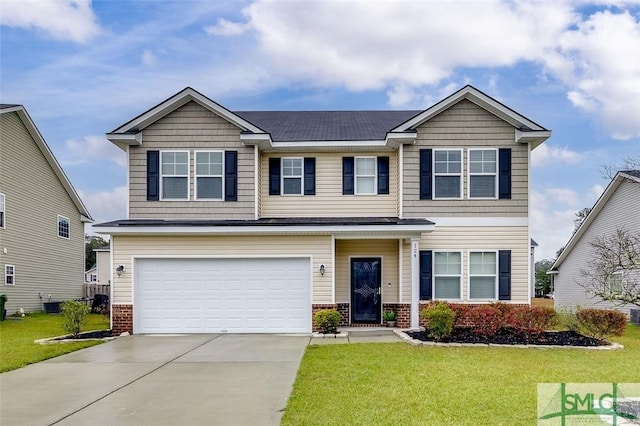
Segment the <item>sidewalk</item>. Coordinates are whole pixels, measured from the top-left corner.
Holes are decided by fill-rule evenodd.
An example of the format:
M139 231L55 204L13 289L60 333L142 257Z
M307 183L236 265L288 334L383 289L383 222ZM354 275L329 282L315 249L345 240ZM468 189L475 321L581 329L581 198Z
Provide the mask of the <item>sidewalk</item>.
M351 327L347 328L340 328L338 335L324 335L313 333L309 345L343 344L364 343L397 343L402 341L393 331L391 328L376 327Z

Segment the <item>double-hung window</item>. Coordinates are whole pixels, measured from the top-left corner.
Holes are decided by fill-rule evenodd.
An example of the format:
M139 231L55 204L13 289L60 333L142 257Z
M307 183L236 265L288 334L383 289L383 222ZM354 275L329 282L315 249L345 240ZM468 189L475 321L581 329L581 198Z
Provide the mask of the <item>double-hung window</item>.
M461 299L461 278L462 264L460 252L442 252L436 251L434 254L433 270L434 280L434 299Z
M69 218L62 216L58 215L57 217L58 229L58 236L67 239L71 238L70 237L70 222Z
M15 285L15 269L14 265L5 265L5 285L11 285L11 286Z
M4 228L5 226L5 195L1 193L0 194L0 228Z
M622 294L623 282L624 276L622 271L617 271L612 273L609 277L610 292L614 295L618 295Z
M462 150L458 149L450 150L434 150L433 159L434 157L434 178L434 198L439 199L461 199L462 177Z
M282 158L282 181L283 195L303 195L303 158Z
M189 151L161 151L161 199L166 200L189 200Z
M497 149L471 149L468 151L469 157L469 198L497 198Z
M195 186L195 195L197 200L223 200L223 186L224 166L223 161L224 153L221 151L195 151L195 177L196 181Z
M497 283L497 256L495 251L489 251L485 252L469 252L469 299L497 299L496 295Z
M355 195L369 195L376 194L376 177L377 161L376 157L355 157Z

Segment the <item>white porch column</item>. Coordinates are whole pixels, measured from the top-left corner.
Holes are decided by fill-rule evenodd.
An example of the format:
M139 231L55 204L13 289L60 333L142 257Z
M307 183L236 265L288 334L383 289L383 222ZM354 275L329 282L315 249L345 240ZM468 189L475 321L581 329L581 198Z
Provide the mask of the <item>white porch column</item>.
M420 284L419 277L420 279L419 258L419 246L420 238L411 238L411 290L411 328L415 330L419 329L419 304Z

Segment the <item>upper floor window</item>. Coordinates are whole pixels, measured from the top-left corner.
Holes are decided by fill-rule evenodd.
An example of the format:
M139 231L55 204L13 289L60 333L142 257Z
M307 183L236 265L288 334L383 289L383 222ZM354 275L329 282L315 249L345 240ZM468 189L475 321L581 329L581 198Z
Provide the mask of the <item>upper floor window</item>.
M5 226L5 195L1 193L0 194L0 228L4 228Z
M497 188L497 149L469 149L469 184L469 198L496 198Z
M434 280L434 297L437 299L461 299L461 278L462 264L460 252L436 252L434 254L434 266L433 270Z
M497 275L497 259L496 252L469 252L469 299L496 299Z
M195 172L196 184L196 199L219 200L223 199L223 151L196 151L195 155L196 161L196 168Z
M15 269L14 265L5 265L5 285L15 285Z
M70 237L70 222L69 218L62 216L58 215L57 224L58 222L58 236L64 238L69 239Z
M376 157L355 157L355 194L360 195L367 195L376 194L376 177L377 162Z
M303 195L303 158L282 158L282 181L283 195Z
M161 151L161 199L166 200L189 200L189 151Z
M619 271L612 273L609 277L610 292L615 295L619 295L622 293L623 283L623 277L624 279L623 271Z
M454 149L452 150L434 150L434 198L438 198L445 199L450 198L457 199L461 198L462 176L462 149Z

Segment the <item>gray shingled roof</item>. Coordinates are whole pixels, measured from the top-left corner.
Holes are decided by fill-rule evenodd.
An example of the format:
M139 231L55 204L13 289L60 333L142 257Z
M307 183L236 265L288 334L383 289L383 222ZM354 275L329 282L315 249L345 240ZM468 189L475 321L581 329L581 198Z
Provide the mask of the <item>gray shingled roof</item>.
M337 141L384 140L387 132L420 113L420 110L393 110L389 111L234 111L234 113L270 134L273 141L281 142L304 141Z
M0 104L0 109L4 109L16 107L21 105L15 104Z
M626 170L620 172L633 176L637 178L640 178L640 170Z

